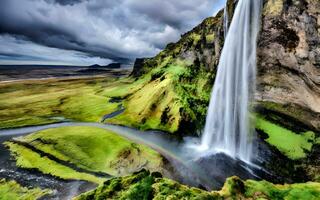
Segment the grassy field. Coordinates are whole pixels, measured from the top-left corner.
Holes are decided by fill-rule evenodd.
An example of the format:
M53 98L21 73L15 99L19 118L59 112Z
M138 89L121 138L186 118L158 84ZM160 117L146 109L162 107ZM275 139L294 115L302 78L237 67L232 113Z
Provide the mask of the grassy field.
M41 80L37 81L27 81L7 83L0 83L0 128L8 128L52 123L59 121L61 117L72 120L91 122L99 122L103 115L116 111L120 103L111 103L109 97L101 93L114 79L108 78L91 78L89 79Z
M133 143L124 138L117 135L110 131L98 128L79 126L73 127L66 127L50 129L38 132L16 140L32 146L37 149L58 159L75 165L79 168L94 172L103 172L115 176L127 175L142 168L146 168L152 171L161 171L163 165L161 155L145 146ZM48 157L42 156L23 145L13 142L8 142L7 145L17 161L19 167L31 169L37 169L46 174L50 174L65 179L70 179L85 180L98 183L101 183L105 180L88 173L81 173L66 166L49 159Z
M143 130L154 129L166 131L171 133L191 131L194 127L189 124L193 122L198 122L201 117L198 115L205 116L209 97L208 91L204 89L207 84L206 79L204 79L207 75L200 72L193 72L188 66L191 64L173 59L170 56L148 73L137 79L130 77L118 79L112 78L60 79L12 82L8 83L0 83L0 128L8 128L46 124L57 122L63 119L86 122L100 122L103 116L118 110L121 105L125 108L124 112L113 118L105 121L109 123L123 125L138 128ZM190 83L187 80L194 78L195 73L197 77L194 82ZM192 126L185 129L182 124Z
M14 181L7 181L3 179L1 180L0 181L0 199L3 200L32 200L40 198L44 196L45 195L50 193L50 191L46 190L42 190L38 188L33 189L25 188L21 186L17 183Z

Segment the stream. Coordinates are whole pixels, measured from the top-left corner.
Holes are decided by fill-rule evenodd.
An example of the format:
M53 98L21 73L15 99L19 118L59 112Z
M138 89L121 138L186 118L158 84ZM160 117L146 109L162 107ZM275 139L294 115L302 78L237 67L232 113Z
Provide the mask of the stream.
M11 180L15 180L22 185L28 187L52 188L55 192L50 199L66 199L86 191L93 189L96 185L85 181L66 181L34 171L20 169L15 166L15 161L10 157L9 152L2 143L16 137L47 129L60 127L73 126L88 126L101 128L110 130L136 143L147 145L161 154L169 161L170 169L165 176L173 179L187 185L198 187L209 190L216 189L220 189L227 178L234 175L238 176L243 179L257 179L255 180L265 179L269 180L273 178L269 173L254 164L249 164L240 160L234 159L222 153L213 153L199 156L199 153L185 144L195 144L199 142L199 138L193 138L187 137L179 140L166 133L158 131L141 131L131 128L113 125L97 123L64 122L55 124L0 130L0 178L5 178Z

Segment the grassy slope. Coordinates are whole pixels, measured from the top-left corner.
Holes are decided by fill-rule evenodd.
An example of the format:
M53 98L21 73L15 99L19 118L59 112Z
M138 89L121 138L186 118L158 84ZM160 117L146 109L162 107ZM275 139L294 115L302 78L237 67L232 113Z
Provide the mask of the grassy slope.
M168 59L145 75L140 79L132 84L129 90L120 90L123 85L119 85L111 89L106 89L104 94L110 97L117 97L121 98L126 97L124 100L124 105L126 109L124 113L114 118L108 120L107 122L117 124L136 127L144 130L149 129L157 129L167 131L173 133L180 129L184 115L188 115L190 121L196 121L198 114L205 115L206 111L206 106L210 96L205 92L206 81L200 78L200 76L209 76L199 73L196 77L190 69L190 64L174 59L168 58ZM189 83L184 79L188 79L193 76L193 83ZM197 102L197 106L191 108L191 105L195 105Z
M319 138L315 138L315 133L309 131L299 134L292 131L281 126L271 122L265 119L261 116L258 116L256 122L256 128L264 132L269 136L266 140L269 144L277 148L281 152L289 158L294 160L304 158L307 156L307 152L310 152L314 144L318 143Z
M7 142L6 145L10 150L14 156L16 160L16 165L21 168L32 169L38 170L43 173L64 179L75 180L83 180L100 184L104 182L106 179L98 178L90 174L82 173L78 172L68 167L51 160L47 157L43 157L37 153L23 146L15 144L16 143Z
M32 200L40 198L49 193L51 191L46 190L42 190L38 188L32 189L25 188L20 186L20 185L13 181L7 181L3 179L1 180L0 181L0 199L3 200Z
M232 177L227 180L221 191L206 192L200 189L188 187L168 179L159 177L157 174L151 174L146 171L141 171L141 172L125 177L112 179L106 182L101 186L94 190L83 194L76 198L76 200L115 199L137 200L144 199L153 199L157 200L170 199L202 200L229 199L271 199L277 200L284 199L291 200L295 199L308 200L315 200L320 198L320 183L310 183L287 185L277 185L264 181L243 181L236 177Z
M159 154L145 146L133 143L109 131L99 128L78 126L80 127L66 127L50 129L35 133L22 138L18 138L17 140L25 142L32 146L61 160L75 164L77 167L95 172L104 172L115 176L126 175L143 167L153 170L161 170L162 162L162 158ZM40 157L40 155L20 145L13 143L7 143L7 145L14 154L17 160L17 165L24 168L35 168L45 173L51 174L66 179L78 179L101 183L103 180L89 174L76 172L68 167L57 163L45 157Z
M87 121L98 122L104 114L107 114L117 110L119 103L108 103L109 98L100 94L101 90L113 80L107 79L96 78L98 79L62 80L28 81L21 82L7 83L0 84L0 120L1 118L0 128L5 128L52 123L58 121L60 121L54 117L62 117L79 121Z

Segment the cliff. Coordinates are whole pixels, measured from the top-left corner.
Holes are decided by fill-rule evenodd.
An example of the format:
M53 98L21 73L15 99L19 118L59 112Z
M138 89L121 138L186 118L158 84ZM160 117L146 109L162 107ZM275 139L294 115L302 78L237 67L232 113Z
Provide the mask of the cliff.
M296 166L302 167L304 172L308 174L307 180L315 180L320 170L319 165L320 139L320 44L319 28L320 20L319 16L320 4L318 0L264 0L260 35L258 39L257 60L257 87L255 108L256 126L258 133L258 143L265 143L267 147L258 146L260 155L269 151L270 157L268 161L272 170L279 170L283 163L292 163L284 175L300 174ZM204 124L211 91L214 82L215 74L224 41L223 22L223 10L214 17L210 17L206 19L192 30L183 35L179 42L170 44L154 58L140 59L136 64L130 80L125 81L127 90L109 97L123 100L125 113L107 121L111 123L131 126L143 129L155 129L167 131L177 135L200 134ZM228 11L231 19L235 6L235 2L228 0ZM285 158L278 162L270 162L281 155Z

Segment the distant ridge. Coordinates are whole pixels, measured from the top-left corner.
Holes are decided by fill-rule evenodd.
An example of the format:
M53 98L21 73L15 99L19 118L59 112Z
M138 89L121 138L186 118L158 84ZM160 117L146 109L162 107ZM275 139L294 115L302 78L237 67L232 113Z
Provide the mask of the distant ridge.
M89 66L91 68L105 68L116 69L121 68L121 63L113 63L103 66L96 64Z

